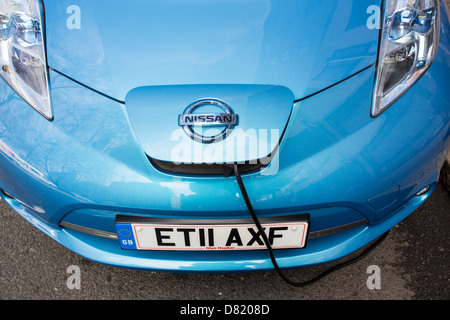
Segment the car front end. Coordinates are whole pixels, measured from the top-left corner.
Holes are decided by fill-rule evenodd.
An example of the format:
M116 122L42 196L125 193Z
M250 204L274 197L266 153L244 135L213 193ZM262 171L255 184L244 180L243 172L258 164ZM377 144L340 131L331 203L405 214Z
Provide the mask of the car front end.
M271 237L277 262L282 269L321 264L343 258L379 238L424 203L438 184L440 170L450 149L450 61L450 26L444 1L250 1L131 1L125 5L109 1L22 1L2 0L0 10L2 16L0 103L0 186L3 200L21 216L57 242L87 259L110 265L156 271L185 272L235 272L273 270L273 265L252 221L235 176L226 170L226 164L239 164L251 204ZM292 231L294 240L280 243L284 230ZM370 27L371 17L380 18L378 27Z

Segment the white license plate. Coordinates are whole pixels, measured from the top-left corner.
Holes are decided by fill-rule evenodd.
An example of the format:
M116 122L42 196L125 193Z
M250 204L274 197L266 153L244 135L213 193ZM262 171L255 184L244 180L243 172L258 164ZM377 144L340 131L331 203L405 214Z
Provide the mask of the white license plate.
M121 247L125 249L152 250L235 250L266 249L263 239L257 228L253 223L241 224L198 224L164 224L138 223L116 223L116 228ZM297 221L295 222L271 223L261 224L271 244L272 248L276 249L291 248L305 248L308 229L308 221Z

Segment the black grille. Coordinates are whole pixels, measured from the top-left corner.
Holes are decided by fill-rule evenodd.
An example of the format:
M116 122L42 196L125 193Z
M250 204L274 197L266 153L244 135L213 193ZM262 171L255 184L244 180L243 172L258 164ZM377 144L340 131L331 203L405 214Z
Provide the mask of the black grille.
M172 162L157 160L150 158L149 159L154 167L160 170L172 173L182 174L197 175L223 175L225 171L224 170L224 165L222 164L178 164ZM246 163L239 164L240 172L244 173L248 173L256 171L264 166L259 160L254 164L252 160L252 163Z

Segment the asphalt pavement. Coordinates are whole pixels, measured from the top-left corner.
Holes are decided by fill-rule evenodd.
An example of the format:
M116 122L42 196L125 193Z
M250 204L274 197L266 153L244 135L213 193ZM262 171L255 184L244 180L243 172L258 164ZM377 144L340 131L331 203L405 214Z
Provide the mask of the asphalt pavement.
M305 288L297 288L285 283L275 272L266 272L235 274L172 274L132 270L107 266L86 260L50 239L25 221L4 203L0 201L0 300L7 300L176 300L314 300L450 300L450 257L448 245L450 241L450 195L439 186L426 203L392 230L386 240L365 258L332 274ZM309 279L334 264L288 271L288 276L299 281Z

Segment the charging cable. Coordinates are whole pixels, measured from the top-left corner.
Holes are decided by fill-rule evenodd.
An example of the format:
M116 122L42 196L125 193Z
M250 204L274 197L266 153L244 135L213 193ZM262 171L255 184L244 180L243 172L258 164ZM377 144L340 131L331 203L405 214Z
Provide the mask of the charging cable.
M301 282L297 282L290 279L282 272L275 258L271 244L254 210L241 177L238 164L231 165L224 165L224 175L229 177L233 171L245 202L247 207L258 230L261 235L269 253L272 264L277 272L284 281L293 286L300 287L304 287L309 285L344 267L357 262L365 257L384 241L388 235L389 231L384 234L380 237L356 257L346 262L341 263L321 273L317 276L307 281Z

